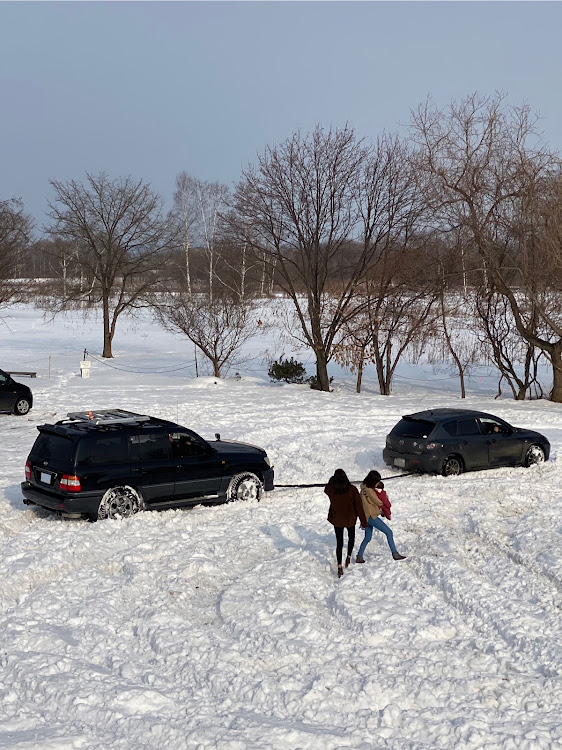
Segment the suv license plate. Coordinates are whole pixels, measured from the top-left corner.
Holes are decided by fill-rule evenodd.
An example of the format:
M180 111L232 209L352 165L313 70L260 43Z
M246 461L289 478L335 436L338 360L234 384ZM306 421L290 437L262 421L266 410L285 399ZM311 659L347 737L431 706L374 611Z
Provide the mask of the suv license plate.
M52 484L53 476L52 474L44 472L40 472L40 481L46 484Z
M405 468L406 463L405 459L399 458L395 458L394 461L394 465L398 467Z

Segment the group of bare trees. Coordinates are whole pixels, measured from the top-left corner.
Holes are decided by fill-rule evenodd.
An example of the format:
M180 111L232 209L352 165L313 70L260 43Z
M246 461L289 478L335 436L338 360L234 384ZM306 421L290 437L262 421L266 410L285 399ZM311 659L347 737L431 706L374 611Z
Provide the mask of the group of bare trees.
M395 370L401 358L439 349L458 372L463 397L466 374L477 357L487 359L499 372L498 390L506 386L516 399L542 393L538 375L539 362L549 363L553 374L552 399L562 402L562 313L559 302L562 277L562 170L559 156L542 141L528 107L510 107L501 94L485 97L475 94L441 109L429 100L414 111L406 138L384 133L371 143L348 127L297 132L279 145L269 147L243 173L234 190L179 172L172 210L165 214L162 201L142 180L87 175L84 183L52 181L51 224L44 238L30 245L31 224L17 201L0 202L0 305L20 299L28 276L57 278L48 295L55 310L75 305L103 308L104 356L109 357L118 318L126 310L150 305L163 326L190 339L206 357L217 377L249 336L258 331L255 300L280 291L290 300L294 313L290 334L314 353L319 388L329 391L328 364L333 359L357 372L358 391L365 365L374 363L381 393L390 394Z
M31 218L25 214L21 202L14 199L0 200L0 308L25 299L29 290L27 261L28 251L31 240L33 225Z
M537 350L551 363L553 375L552 400L562 401L562 310L560 305L561 251L562 172L560 158L541 141L536 122L527 106L509 107L502 96L480 97L475 94L443 111L428 103L413 112L412 137L417 148L416 159L417 173L436 225L441 232L454 233L463 237L473 259L460 258L463 273L470 269L476 296L476 309L492 350L492 357L501 373L522 398L536 375ZM513 332L523 354L524 368L522 377L513 371Z

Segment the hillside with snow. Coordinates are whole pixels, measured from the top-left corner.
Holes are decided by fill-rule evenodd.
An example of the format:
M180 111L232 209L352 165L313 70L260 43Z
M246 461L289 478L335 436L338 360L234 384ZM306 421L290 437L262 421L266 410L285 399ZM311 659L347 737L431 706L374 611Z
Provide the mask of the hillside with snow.
M363 394L355 394L354 376L334 366L334 393L320 393L303 386L270 384L264 351L278 355L271 334L254 338L229 378L196 377L192 345L161 330L147 317L119 321L112 361L100 360L101 321L74 313L48 321L33 307L16 307L3 312L1 369L33 371L34 409L26 416L0 415L3 456L0 495L0 747L15 750L311 750L543 750L561 747L562 661L562 469L558 459L562 438L562 404L495 399L497 379L484 368L475 369L463 403L455 377L402 363L390 398L378 395L373 371L366 371ZM178 421L209 439L215 434L265 447L275 469L277 484L321 483L341 466L353 480L361 480L372 467L390 476L381 456L386 435L401 415L432 407L453 405L484 409L518 426L541 430L552 443L551 461L539 466L467 473L458 477L410 476L388 481L394 536L407 561L394 562L382 534L375 531L363 565L351 564L340 581L336 575L334 528L326 521L328 501L321 488L275 489L258 502L144 513L124 521L71 521L23 504L20 484L38 425L62 418L70 411L114 406ZM92 362L90 378L81 378L79 366L86 348Z

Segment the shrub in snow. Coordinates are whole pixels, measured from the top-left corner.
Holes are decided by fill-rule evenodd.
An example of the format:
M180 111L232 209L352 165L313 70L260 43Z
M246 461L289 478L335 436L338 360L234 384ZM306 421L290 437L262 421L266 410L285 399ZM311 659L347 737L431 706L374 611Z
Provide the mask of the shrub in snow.
M272 381L284 381L288 383L295 383L302 384L305 380L306 371L303 364L293 359L293 356L289 360L280 358L280 359L272 362L267 373Z

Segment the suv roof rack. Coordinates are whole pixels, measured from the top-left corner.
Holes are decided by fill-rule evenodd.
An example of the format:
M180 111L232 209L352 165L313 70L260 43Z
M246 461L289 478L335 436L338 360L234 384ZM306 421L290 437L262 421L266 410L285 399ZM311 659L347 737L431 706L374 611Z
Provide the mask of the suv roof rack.
M140 423L150 421L151 417L146 415L139 414L120 409L111 409L107 410L95 410L76 412L71 412L67 414L67 419L61 421L61 423L75 423L95 425L104 425L132 423Z

